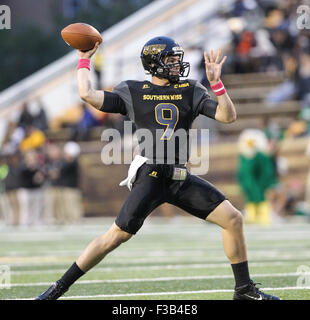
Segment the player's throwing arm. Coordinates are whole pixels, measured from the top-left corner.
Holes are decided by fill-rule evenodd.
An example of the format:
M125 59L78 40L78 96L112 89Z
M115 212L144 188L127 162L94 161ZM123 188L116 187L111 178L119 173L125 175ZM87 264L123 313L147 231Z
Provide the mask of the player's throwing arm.
M90 76L90 60L96 51L99 45L98 41L95 46L92 50L85 52L79 50L78 52L80 60L79 61L77 74L79 94L82 100L90 104L97 109L99 109L102 107L104 99L104 90L94 90L91 85Z

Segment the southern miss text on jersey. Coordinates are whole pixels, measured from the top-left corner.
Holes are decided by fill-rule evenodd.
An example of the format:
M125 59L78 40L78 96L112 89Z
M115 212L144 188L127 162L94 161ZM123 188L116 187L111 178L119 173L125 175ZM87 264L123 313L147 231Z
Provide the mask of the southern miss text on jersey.
M100 110L106 112L119 113L127 116L135 123L140 146L142 146L143 137L138 135L143 135L143 131L137 129L148 129L151 133L153 137L153 144L150 149L144 145L141 149L141 155L149 158L152 163L185 164L189 156L189 130L195 118L200 114L214 119L217 105L218 103L212 100L205 87L195 80L188 80L166 86L155 85L148 81L135 81L130 80L122 82L114 88L113 92L105 92L105 96L103 105Z

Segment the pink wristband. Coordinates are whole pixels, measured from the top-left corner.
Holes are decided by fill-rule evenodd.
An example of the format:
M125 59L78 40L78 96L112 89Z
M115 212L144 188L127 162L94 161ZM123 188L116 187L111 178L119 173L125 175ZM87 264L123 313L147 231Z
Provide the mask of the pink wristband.
M78 65L77 69L86 68L89 70L90 70L90 60L88 59L81 59L78 61Z
M216 96L218 96L223 95L226 91L226 90L222 81L219 81L217 84L213 85L211 85L211 88Z

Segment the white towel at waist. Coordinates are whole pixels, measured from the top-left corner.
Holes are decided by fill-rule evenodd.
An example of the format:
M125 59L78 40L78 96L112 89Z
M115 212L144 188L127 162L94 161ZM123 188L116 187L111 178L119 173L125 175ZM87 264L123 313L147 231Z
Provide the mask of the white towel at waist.
M120 182L119 186L125 186L126 184L129 189L131 192L132 186L136 178L136 174L138 170L148 159L148 158L138 155L136 155L134 159L130 165L128 172L128 175L126 179Z

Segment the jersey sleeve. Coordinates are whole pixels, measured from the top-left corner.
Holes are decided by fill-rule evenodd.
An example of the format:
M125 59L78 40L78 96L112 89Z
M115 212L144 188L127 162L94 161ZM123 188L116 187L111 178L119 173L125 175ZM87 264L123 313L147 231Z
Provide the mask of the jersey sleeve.
M210 118L215 119L215 115L218 103L218 102L212 100L209 94L207 89L201 84L197 81L194 86L193 101L193 106L194 118L195 118L200 114L204 115Z
M132 121L133 115L133 110L132 99L130 91L128 85L126 81L123 81L115 87L114 88L112 92L105 92L104 102L103 105L100 110L105 112L118 113L122 114L123 115L127 115Z
M125 104L121 97L119 95L112 92L104 91L104 102L102 106L99 110L104 112L113 113L119 113L123 115L126 115L127 113Z

